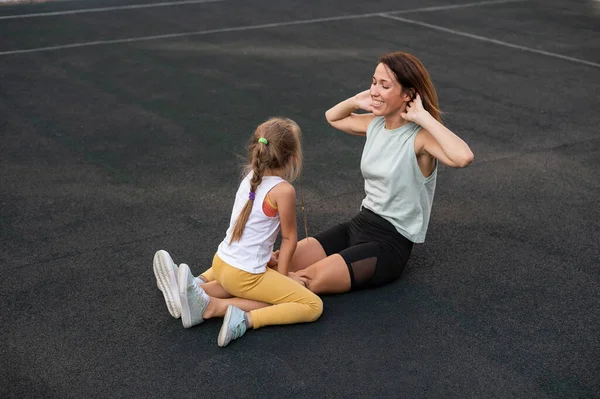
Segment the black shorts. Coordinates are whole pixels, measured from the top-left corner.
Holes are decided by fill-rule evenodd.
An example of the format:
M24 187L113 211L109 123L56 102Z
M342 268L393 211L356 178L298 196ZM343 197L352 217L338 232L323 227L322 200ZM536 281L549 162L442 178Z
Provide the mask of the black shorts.
M392 224L370 210L363 208L356 216L348 222L342 223L318 234L313 237L321 244L327 255L340 254L348 266L351 279L351 290L384 285L399 278L408 261L413 246L412 242L398 232Z

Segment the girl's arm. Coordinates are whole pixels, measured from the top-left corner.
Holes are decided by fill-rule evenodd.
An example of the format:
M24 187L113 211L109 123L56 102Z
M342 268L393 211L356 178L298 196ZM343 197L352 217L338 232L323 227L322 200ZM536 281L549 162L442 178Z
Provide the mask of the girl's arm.
M437 159L444 164L451 167L466 167L473 161L473 154L469 146L459 137L434 118L424 109L419 95L417 94L415 99L408 104L405 113L402 113L402 117L407 120L414 122L423 128L418 134L415 140L415 151L417 155L422 155L426 153L432 157Z
M365 136L369 124L374 118L372 112L370 91L366 90L358 94L339 103L330 109L325 114L326 118L330 125L339 130L355 135ZM370 112L369 113L359 114L353 112L360 109Z
M297 245L296 199L296 193L294 188L289 182L282 182L274 187L269 193L271 199L278 210L281 224L281 245L279 250L277 271L287 277L289 266Z

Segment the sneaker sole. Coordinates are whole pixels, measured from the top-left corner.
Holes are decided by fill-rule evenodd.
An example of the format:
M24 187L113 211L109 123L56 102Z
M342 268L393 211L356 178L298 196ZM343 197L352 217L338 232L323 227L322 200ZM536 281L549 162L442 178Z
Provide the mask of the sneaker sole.
M177 285L177 280L174 272L173 271L171 258L166 251L160 250L155 255L153 265L154 273L157 281L157 285L163 294L166 305L170 314L175 318L179 318L181 314L181 305Z
M223 321L223 323L219 332L218 338L218 342L217 342L219 347L225 347L228 343L225 342L227 333L227 328L229 324L232 312L232 307L233 306L229 305L226 311Z
M187 298L187 289L186 284L181 284L178 288L178 295L181 307L181 317L182 323L184 328L188 328L192 327L191 319L190 308ZM189 274L189 268L180 266L178 273L178 281L182 281L187 282L188 272Z

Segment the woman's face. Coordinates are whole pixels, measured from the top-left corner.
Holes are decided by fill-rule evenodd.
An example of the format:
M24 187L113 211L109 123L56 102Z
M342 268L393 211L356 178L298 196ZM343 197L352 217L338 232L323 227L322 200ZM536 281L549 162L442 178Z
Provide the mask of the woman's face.
M373 114L377 116L388 116L403 111L406 106L406 102L410 100L408 96L402 93L402 87L395 77L392 71L385 64L381 63L376 67L370 90L372 101Z

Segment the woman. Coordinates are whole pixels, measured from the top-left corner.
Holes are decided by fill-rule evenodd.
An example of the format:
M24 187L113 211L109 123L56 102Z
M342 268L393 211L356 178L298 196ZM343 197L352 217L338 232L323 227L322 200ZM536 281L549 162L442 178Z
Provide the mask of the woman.
M343 101L328 110L325 115L328 122L337 129L353 135L367 136L361 160L361 171L365 181L365 196L359 213L351 220L299 242L289 267L290 276L317 294L342 293L362 288L380 286L395 280L400 276L409 258L414 243L424 243L436 184L438 161L450 167L466 167L473 161L473 154L466 143L442 124L436 91L424 66L415 56L401 52L384 55L380 58L369 89ZM279 253L275 251L269 263L270 267L277 267ZM356 113L359 109L367 113Z

